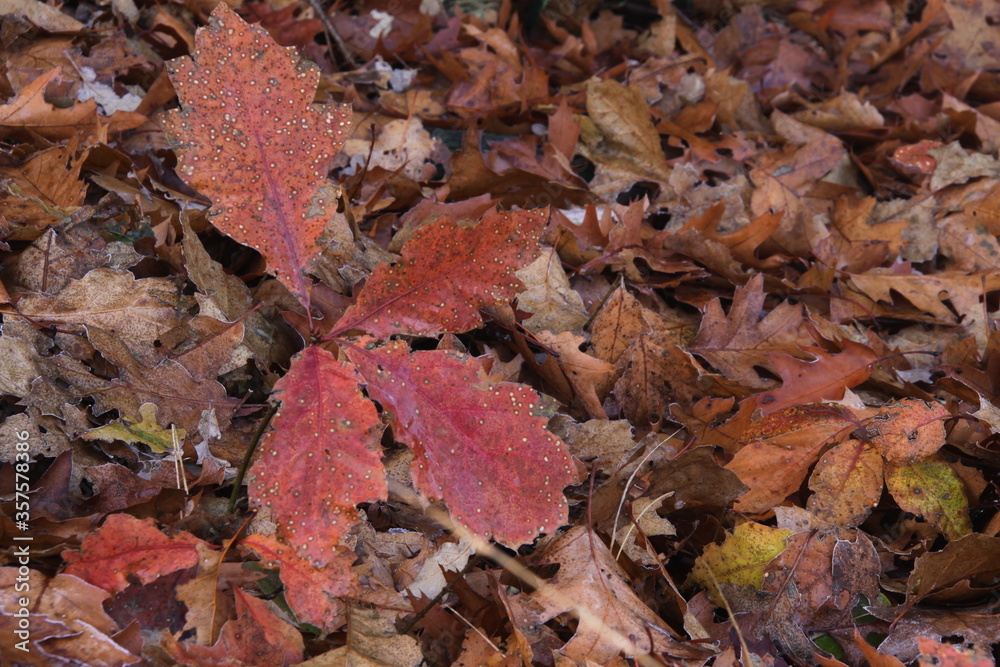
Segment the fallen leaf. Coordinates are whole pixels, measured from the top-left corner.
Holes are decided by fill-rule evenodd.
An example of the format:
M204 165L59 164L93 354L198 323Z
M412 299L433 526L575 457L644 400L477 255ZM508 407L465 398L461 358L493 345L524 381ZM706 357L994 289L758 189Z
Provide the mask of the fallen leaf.
M380 338L388 338L391 334L435 335L445 332L459 333L482 326L481 307L495 305L511 299L520 287L514 272L535 258L537 239L549 214L545 208L532 211L507 212L489 211L475 227L462 226L447 218L439 219L417 230L404 247L401 259L394 266L380 265L368 280L356 303L347 310L330 335L335 336L353 329L361 329Z
M365 378L370 396L394 415L393 427L397 437L410 446L416 455L413 478L419 490L448 502L453 518L483 537L492 537L503 544L520 545L530 541L542 532L553 533L567 521L568 506L561 490L574 481L577 474L564 444L545 430L546 419L536 391L516 383L481 384L478 378L479 364L474 359L457 353L438 351L409 352L405 344L397 342L371 350L353 346L345 350ZM496 513L490 508L504 508Z
M939 529L950 539L956 539L968 535L972 530L969 514L969 507L962 482L951 467L937 455L919 460L889 462L885 471L886 487L901 508L923 518Z
M274 387L283 405L274 417L273 427L261 444L261 455L250 470L253 480L247 489L253 505L269 510L283 536L300 557L321 568L336 558L339 541L357 520L356 504L385 499L387 492L379 443L383 427L373 405L360 393L359 384L364 381L351 364L337 362L330 353L316 346L310 346L293 360L291 368Z
M327 182L326 171L343 144L351 112L348 106L335 105L324 108L313 105L314 90L319 78L319 69L306 61L297 61L285 49L278 46L261 26L245 24L224 2L214 10L208 26L197 31L194 55L170 61L167 67L183 108L170 111L163 124L178 156L178 171L188 180L189 185L212 200L213 225L235 240L261 251L274 273L308 307L310 283L302 273L320 249L317 244L327 225L346 229L346 220L336 212L338 189Z
M117 593L129 585L129 576L134 576L144 583L149 583L161 576L198 565L199 557L196 548L202 541L183 530L173 537L169 537L156 528L153 519L140 520L125 514L111 514L102 526L83 540L79 550L67 550L61 555L67 564L65 573L76 576L111 593Z

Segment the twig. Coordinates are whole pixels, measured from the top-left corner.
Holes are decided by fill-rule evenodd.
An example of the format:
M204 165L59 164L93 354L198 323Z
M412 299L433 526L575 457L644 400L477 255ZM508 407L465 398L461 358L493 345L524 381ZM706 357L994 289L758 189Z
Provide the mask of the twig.
M269 423L278 409L278 402L273 402L258 427L242 461L236 477L234 480L234 485L227 509L227 514L232 514L235 508L241 486L251 459L258 443Z
M399 633L405 635L434 607L439 604L445 595L456 585L458 581L474 567L480 560L479 556L475 556L469 560L465 566L452 581L448 582L429 604L418 612L414 617Z
M325 30L342 57L350 67L352 69L357 69L358 65L349 52L346 45L335 28L318 0L306 0L316 13L323 24Z

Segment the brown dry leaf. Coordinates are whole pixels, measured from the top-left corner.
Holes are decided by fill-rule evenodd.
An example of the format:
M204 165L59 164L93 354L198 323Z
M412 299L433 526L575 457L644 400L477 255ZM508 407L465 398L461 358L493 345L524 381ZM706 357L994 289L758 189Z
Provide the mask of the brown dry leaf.
M952 609L928 609L897 606L891 607L873 606L867 609L872 615L894 625L894 630L878 647L880 652L894 656L907 665L919 656L918 642L920 637L932 638L939 641L945 638L962 637L968 643L983 647L991 646L1000 634L1000 615Z
M22 17L38 28L51 33L75 33L84 31L84 25L67 14L38 0L0 0L0 15L12 15Z
M862 199L846 196L836 199L831 215L831 223L828 236L818 241L814 251L817 257L828 264L852 272L863 272L899 254L902 242L901 235L908 222L901 220L870 225L877 202L875 198L869 197Z
M945 93L942 100L942 110L954 118L967 114L971 114L975 120L975 134L982 144L981 148L985 153L995 154L1000 146L1000 121L980 112L949 94Z
M198 552L200 560L197 575L189 581L176 587L176 598L187 607L184 630L195 630L195 638L198 644L211 645L215 643L224 624L228 621L236 617L234 601L225 589L240 584L248 584L262 577L261 573L246 570L236 563L222 563L225 552L212 549L205 545L199 544L195 547Z
M873 601L879 593L878 578L880 567L876 550L868 538L858 534L855 540L848 539L853 536L846 531L825 532L809 530L792 536L786 549L766 567L763 590L774 595L763 614L762 623L768 634L797 656L805 660L810 659L815 647L805 634L815 627L834 627L852 624L852 611L861 594ZM839 571L834 572L834 565L839 560Z
M761 318L765 297L762 274L757 274L743 287L737 288L728 317L723 311L720 300L716 299L708 304L698 335L690 347L690 351L702 356L729 378L749 387L764 388L771 386L772 382L763 378L752 368L755 364L775 371L771 361L771 353L780 352L791 354L800 353L798 346L803 318L802 306L782 302Z
M6 647L1 654L13 664L26 656L31 661L23 664L40 665L84 664L107 665L137 665L143 660L111 637L121 632L118 626L101 604L111 597L107 592L72 575L60 574L50 579L36 570L25 568L21 572L15 567L0 568L0 615L13 619L20 608L30 612L31 630L27 652L15 651ZM9 646L13 647L16 640L15 628L24 629L16 621L4 628L12 637ZM28 605L19 602L30 592ZM49 627L50 623L59 625L58 629Z
M546 247L535 261L514 274L527 288L517 296L517 309L533 314L521 324L534 333L543 331L580 333L584 324L588 318L581 296L571 287L558 255L554 250Z
M282 328L269 321L258 311L252 311L253 300L245 284L237 277L225 271L220 263L212 260L198 237L191 229L186 216L182 220L184 235L182 242L186 270L191 280L201 290L195 297L199 304L201 314L225 322L243 321L244 327L244 343L252 352L256 363L262 368L269 368L278 361L286 364L294 353L296 344Z
M980 225L974 225L972 220L964 221L958 215L944 219L938 226L938 240L942 253L951 260L948 270L957 272L986 271L994 272L1000 270L1000 245L996 236Z
M77 155L78 140L74 138L65 145L37 152L17 168L5 167L0 168L0 179L3 183L3 189L0 193L0 203L3 207L3 216L12 227L11 231L4 235L5 240L17 241L36 240L45 228L56 225L84 204L87 186L80 178L80 170L88 155L88 150Z
M565 613L578 614L582 609L591 613L581 619L574 635L559 652L570 659L579 662L586 660L603 665L623 652L630 657L652 652L677 658L680 665L694 659L699 664L714 653L713 649L678 642L667 630L668 625L648 608L634 593L627 577L599 537L584 527L576 526L547 544L545 549L534 558L535 564L559 563L560 570L540 588L530 595L530 600L542 606L536 616L541 624ZM634 642L631 647L619 645L609 631Z
M752 193L751 210L756 217L770 213L785 212L772 237L787 254L808 256L811 245L809 239L820 232L814 217L815 213L804 200L816 184L847 160L847 153L839 139L824 131L810 127L776 111L771 118L777 132L788 144L784 148L761 156L758 167L751 173L751 179L757 187Z
M643 333L636 338L633 344L620 360L621 376L614 386L614 395L624 414L636 425L657 424L664 416L665 408L672 402L687 405L695 401L704 390L701 379L704 374L695 360L679 346L663 336Z
M871 367L879 358L869 347L846 339L843 343L844 349L839 353L831 355L821 348L804 347L803 351L815 356L811 361L797 359L783 354L770 355L772 366L782 379L781 387L758 395L757 402L763 414L769 414L790 406L827 401L836 401L842 399L846 390L851 389L867 380L871 374Z
M132 273L101 268L92 270L80 280L73 281L56 294L31 294L20 300L17 305L20 312L34 321L54 325L59 331L81 333L92 326L115 331L133 354L144 365L153 366L163 358L152 345L163 333L178 324L177 312L183 312L184 307L174 283L166 278L149 278L136 280Z
M926 152L937 162L929 184L930 191L937 191L951 185L964 183L975 178L984 177L995 179L1000 175L1000 161L993 157L984 153L967 151L957 141L945 146L930 149Z
M632 427L627 420L591 420L581 423L555 417L548 427L567 444L572 455L580 460L600 459L602 467L614 470L620 468L632 451L637 448L632 436Z
M981 349L985 349L987 334L982 302L986 293L1000 289L1000 275L992 272L983 274L970 274L958 272L940 272L930 275L898 275L876 270L865 274L851 274L850 281L861 293L876 302L894 303L892 291L902 295L915 307L933 317L935 322L951 325L959 325L959 320L951 309L944 303L944 299L949 300L956 311L962 315L961 324L967 335L974 336Z
M423 663L423 655L418 641L414 637L400 634L394 625L392 617L384 613L380 609L361 604L351 604L347 611L346 644L315 659L318 665L328 665L332 667L417 667ZM303 663L308 666L314 661Z
M800 122L830 132L842 132L864 130L875 130L883 127L885 123L883 116L871 102L861 100L857 94L845 91L835 97L827 99L816 107L791 114L791 117Z
M98 115L97 102L91 99L64 109L54 107L45 100L44 91L49 84L59 76L61 70L57 67L36 79L19 93L16 99L0 108L0 135L8 136L17 132L29 131L53 141L63 141L80 135L84 142L105 141L108 134L113 134L136 128L146 122L146 116L135 112L117 111L110 117L106 118Z
M841 440L856 426L855 421L832 405L818 404L781 410L750 424L741 436L744 443L725 467L736 474L751 489L736 501L735 507L750 513L766 512L799 488L807 473L824 448Z
M558 356L558 364L572 386L576 397L587 411L590 417L596 419L607 419L602 403L612 386L616 373L615 367L611 364L584 353L580 348L585 343L585 338L566 331L555 335L550 331L538 331L535 336L541 344L554 351Z
M865 520L879 500L883 489L883 461L877 449L868 443L857 440L849 440L832 448L821 457L809 481L809 486L813 493L808 502L808 509L821 520L843 528L855 527Z
M647 180L669 181L670 170L660 143L660 137L653 124L645 98L638 88L624 86L613 79L599 81L592 79L587 84L587 116L581 136L580 150L597 165L597 174L590 184L591 191L600 196L612 198L619 192L626 191L637 181Z
M707 209L703 214L688 221L678 233L688 230L696 230L709 241L720 243L728 249L734 259L745 265L760 268L772 268L780 263L780 260L769 261L757 259L756 249L771 236L781 223L782 213L769 213L759 216L744 226L728 234L720 234L718 228L724 217L726 207L723 201Z
M1000 543L1000 538L987 536L979 533L973 533L961 537L949 543L939 551L926 553L916 558L913 570L907 582L907 594L910 599L915 601L952 587L967 579L993 577L1000 573L1000 562L996 557Z
M937 50L943 55L954 57L955 64L965 69L995 69L1000 67L1000 28L991 20L992 3L981 0L945 0L942 5L954 29L945 32Z
M182 364L189 372L195 381L201 381L223 375L243 365L254 356L248 347L240 345L244 341L245 327L242 322L228 323L212 317L197 315L188 322L189 331L180 333L187 333L190 337L178 346L166 345L171 352L172 358Z
M647 311L628 291L622 283L611 295L594 319L591 328L591 346L596 357L612 364L617 364L622 355L632 346L638 336L650 330L650 325L644 316Z
M152 403L158 406L161 423L165 425L175 424L192 432L198 429L203 412L215 409L219 423L230 420L235 401L229 398L221 384L213 380L196 382L182 365L171 360L164 360L151 369L143 367L133 356L120 338L97 327L87 327L88 338L107 360L118 367L120 375L115 380L94 382L96 378L82 378L67 367L66 381L71 385L83 381L76 390L94 394L98 409L101 413L115 409L135 422L141 421L140 406L145 403Z
M368 169L379 167L389 172L400 172L418 182L429 180L433 175L433 167L429 174L425 173L427 166L435 153L441 150L441 139L435 139L423 126L418 118L398 119L379 118L381 126L373 144L370 134L370 126L374 120L355 118L353 136L345 142L343 153L350 156L355 168L367 166Z

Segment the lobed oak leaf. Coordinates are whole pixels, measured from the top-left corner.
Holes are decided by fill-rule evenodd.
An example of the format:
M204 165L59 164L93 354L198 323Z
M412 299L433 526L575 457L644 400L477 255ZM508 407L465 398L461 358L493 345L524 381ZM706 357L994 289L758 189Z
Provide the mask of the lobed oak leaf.
M942 550L922 554L915 559L913 570L910 574L907 583L907 595L911 601L915 602L938 593L947 592L963 581L972 580L984 583L994 581L1000 572L1000 561L995 557L1000 546L1000 538L979 533L972 533L949 542Z
M141 366L117 335L91 325L87 330L88 339L101 354L118 368L120 377L110 380L94 377L81 377L68 360L50 370L55 374L62 370L68 384L80 386L75 390L82 395L93 393L99 413L116 409L133 424L143 420L141 405L151 402L158 407L159 421L164 426L174 423L190 432L196 431L204 411L214 409L220 422L231 417L235 401L227 397L224 387L213 379L196 382L182 365L170 359L164 360L151 369ZM53 361L61 361L57 356Z
M357 580L351 569L351 564L354 559L353 553L338 550L325 567L317 568L308 561L297 556L292 548L270 536L255 534L241 541L242 545L254 551L267 566L279 566L281 579L285 589L285 598L299 621L311 624L327 632L334 631L342 625L342 611L340 599L356 592Z
M379 443L383 427L373 404L362 396L358 386L363 380L353 365L337 362L331 353L312 345L294 358L288 373L274 385L283 405L274 418L273 429L265 436L260 457L250 470L254 478L247 490L254 505L269 509L284 538L300 557L320 568L336 557L336 546L357 519L356 504L386 498L387 493Z
M726 247L734 259L744 265L759 268L773 268L781 263L778 259L761 260L756 257L757 248L766 241L778 227L782 218L782 213L766 213L757 217L744 227L727 234L719 234L718 227L723 219L726 208L724 202L720 202L708 208L702 215L688 221L677 233L693 230L698 231L705 239L719 243Z
M812 361L803 360L783 354L770 354L771 364L783 380L781 387L761 394L757 397L757 403L764 415L792 406L843 398L845 389L850 389L867 380L871 373L871 365L878 360L877 355L867 346L845 339L842 352L833 355L818 347L808 347L802 349L815 357Z
M302 272L320 250L318 243L328 224L349 230L345 217L336 213L338 189L327 183L326 174L334 157L342 148L351 112L347 105L319 107L312 104L320 70L305 60L297 62L290 49L278 46L261 26L247 24L223 2L211 14L208 27L198 29L194 54L168 62L167 69L183 108L170 111L162 124L178 155L178 170L191 186L212 200L212 223L223 233L260 251L277 277L308 307L310 283Z
M765 296L763 289L763 275L757 274L743 287L737 288L729 315L724 314L720 301L716 299L708 304L698 335L690 346L690 351L703 357L729 378L749 387L766 388L772 383L762 378L753 368L754 364L772 369L771 353L780 352L798 352L797 333L803 322L802 306L782 302L761 319Z
M557 363L573 389L575 397L591 417L597 419L606 419L607 415L602 406L602 402L609 392L614 381L615 369L612 364L587 354L579 349L586 339L582 336L578 336L568 330L555 335L549 331L540 331L535 335L538 342L550 349L557 355Z
M355 346L346 348L347 355L360 369L372 398L394 415L394 434L416 453L413 481L425 494L446 500L454 518L479 535L514 547L531 541L542 532L552 533L567 521L568 506L561 489L575 481L576 471L565 444L544 429L547 419L537 393L527 386L510 382L480 383L480 363L472 357L444 350L409 352L405 344L397 341L381 348L365 349Z
M60 331L82 333L89 327L98 327L117 333L135 357L144 365L151 366L161 361L162 357L154 347L154 342L165 332L178 324L177 312L180 306L176 285L168 278L154 278L136 279L131 272L100 268L89 271L82 279L72 281L56 294L30 294L18 302L18 311L33 321L56 325Z
M479 308L499 304L512 298L522 286L514 272L529 263L538 255L537 242L548 216L548 208L528 211L488 211L475 227L462 226L448 217L443 217L418 229L403 247L400 259L393 265L382 264L375 269L355 303L347 310L330 335L335 336L353 329L361 329L381 339L395 334L430 336L446 332L460 333L482 326Z
M79 550L65 550L62 555L67 564L65 574L74 575L111 593L122 591L130 584L129 576L134 576L147 585L165 574L193 567L199 563L199 555L196 546L204 542L189 533L181 531L172 538L159 531L152 519L141 520L125 514L111 514L100 528L85 537Z
M4 218L11 227L3 232L3 240L36 240L47 227L55 226L66 216L71 214L84 204L88 186L80 178L80 171L90 151L77 155L78 139L73 137L66 145L54 147L35 154L18 167L0 167L0 175L5 181L0 197L4 211Z

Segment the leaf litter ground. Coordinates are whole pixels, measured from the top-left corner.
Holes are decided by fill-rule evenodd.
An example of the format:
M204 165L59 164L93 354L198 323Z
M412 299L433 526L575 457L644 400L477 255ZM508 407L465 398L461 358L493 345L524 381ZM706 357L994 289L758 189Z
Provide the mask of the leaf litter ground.
M989 3L943 0L924 3L643 3L365 4L319 15L321 5L262 2L60 10L29 0L22 16L4 16L4 103L0 108L2 391L0 498L6 554L0 585L3 664L468 665L990 664L1000 630L997 460L1000 343L995 324L1000 279L998 22Z

